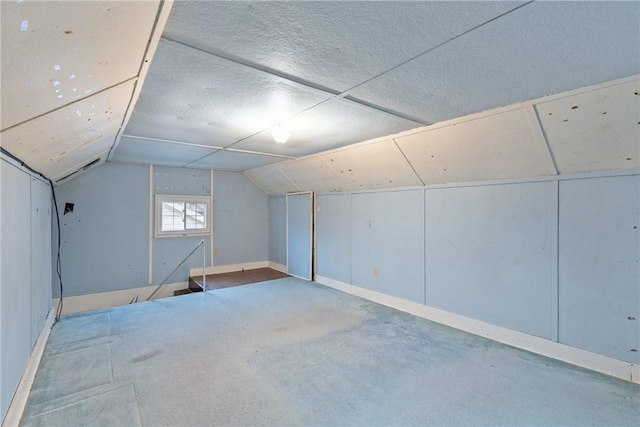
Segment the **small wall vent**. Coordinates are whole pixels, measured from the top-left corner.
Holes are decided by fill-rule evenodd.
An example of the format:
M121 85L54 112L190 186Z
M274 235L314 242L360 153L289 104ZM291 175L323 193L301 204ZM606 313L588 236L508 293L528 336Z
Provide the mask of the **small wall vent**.
M59 184L73 176L79 173L85 172L101 161L101 158L97 158L92 161L88 163L74 171L55 181L57 185L58 184Z

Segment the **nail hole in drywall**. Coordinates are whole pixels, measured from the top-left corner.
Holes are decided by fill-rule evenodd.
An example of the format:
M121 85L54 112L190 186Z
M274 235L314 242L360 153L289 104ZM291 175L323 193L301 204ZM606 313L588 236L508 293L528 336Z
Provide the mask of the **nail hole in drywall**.
M571 109L574 110L579 108L577 105L576 106L572 106Z

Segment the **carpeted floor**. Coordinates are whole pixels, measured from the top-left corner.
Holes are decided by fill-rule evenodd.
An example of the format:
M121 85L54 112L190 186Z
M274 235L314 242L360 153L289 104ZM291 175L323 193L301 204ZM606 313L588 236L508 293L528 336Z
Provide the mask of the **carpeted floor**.
M111 425L115 426L258 425L340 425L638 425L640 421L640 390L639 386L476 337L302 280L289 278L268 282L176 297L63 317L52 331L21 425L64 426Z

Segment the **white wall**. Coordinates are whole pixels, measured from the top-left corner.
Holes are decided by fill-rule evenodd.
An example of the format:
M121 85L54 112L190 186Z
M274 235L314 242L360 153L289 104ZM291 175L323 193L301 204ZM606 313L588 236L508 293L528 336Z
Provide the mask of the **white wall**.
M46 316L51 306L51 201L49 185L3 158L0 161L0 203L1 207L0 222L1 231L0 286L0 419L5 416Z
M363 192L319 194L317 198L317 270L320 277L422 304L472 319L564 344L625 362L638 363L640 344L640 175L635 171L628 174L621 172L550 178L530 182L510 181L488 184L464 184Z

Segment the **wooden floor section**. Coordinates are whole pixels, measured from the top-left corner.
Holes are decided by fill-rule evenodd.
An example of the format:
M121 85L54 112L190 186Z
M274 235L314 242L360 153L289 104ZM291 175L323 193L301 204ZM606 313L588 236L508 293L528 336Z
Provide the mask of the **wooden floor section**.
M289 275L270 268L259 268L255 269L227 273L208 275L206 277L206 284L207 290L211 290L220 289L237 286L266 281L289 277ZM190 278L190 287L194 285L202 287L202 276L195 276Z

